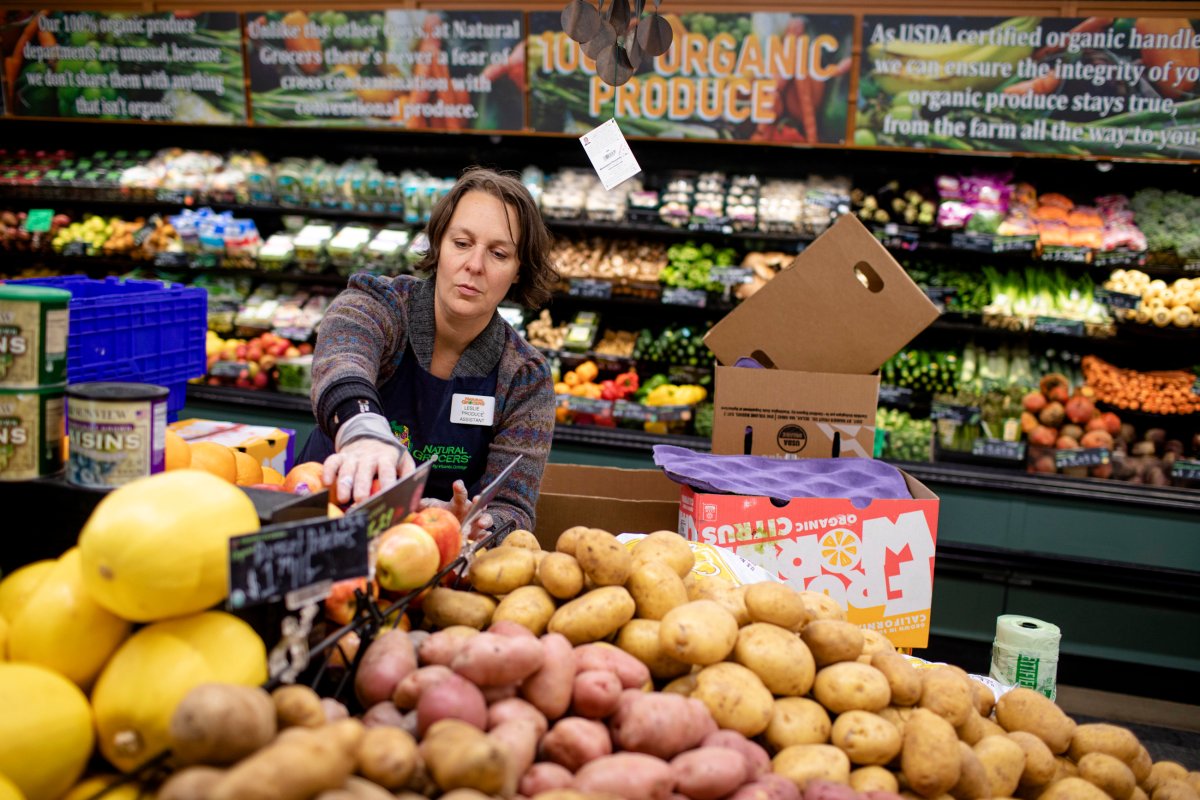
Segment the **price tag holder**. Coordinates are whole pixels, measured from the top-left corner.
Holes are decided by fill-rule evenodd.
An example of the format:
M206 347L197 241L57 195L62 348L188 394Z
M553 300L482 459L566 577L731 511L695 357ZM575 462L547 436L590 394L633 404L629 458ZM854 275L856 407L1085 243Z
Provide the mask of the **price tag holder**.
M920 244L920 230L911 226L904 226L894 223L889 223L881 227L873 228L873 235L886 247L909 251L916 250Z
M923 287L924 293L934 304L940 312L944 312L948 301L957 296L958 290L953 287L932 286L928 287Z
M214 362L209 369L209 375L213 377L232 379L237 379L242 372L248 369L247 362L241 361L219 360Z
M1183 264L1182 269L1186 272L1200 272L1200 260L1196 261L1190 261Z
M962 232L953 232L951 236L951 245L954 249L974 252L995 253L995 237L987 234L982 234Z
M1083 336L1086 330L1082 321L1040 316L1034 319L1033 332L1072 336Z
M1032 253L1036 248L1039 236L1033 235L1024 236L992 236L992 252L997 254L1006 253Z
M1200 396L1200 377L1197 377L1192 386L1192 393Z
M884 384L880 386L879 395L879 403L885 405L906 408L911 406L913 402L914 393L911 388Z
M186 192L177 190L167 190L161 189L156 191L156 201L160 203L187 205L192 205L192 199Z
M642 171L615 119L610 119L583 135L580 140L591 163L606 190L610 190Z
M190 263L187 254L180 252L162 252L155 255L154 262L155 268L172 269L185 269L189 267Z
M614 401L594 398L572 396L568 396L567 402L567 406L570 411L598 416L609 416L612 414Z
M367 517L361 513L334 519L300 520L266 527L257 532L231 538L229 542L229 592L227 608L232 611L282 600L289 611L323 600L335 582L368 575Z
M1097 302L1111 308L1136 310L1140 304L1141 300L1140 295L1126 293L1100 288L1094 289L1094 297Z
M1041 260L1045 262L1058 263L1085 264L1091 262L1092 252L1089 248L1065 246L1049 246L1042 249Z
M688 223L687 227L689 231L703 233L722 234L727 235L732 233L732 228L727 220L696 220Z
M1075 448L1063 450L1057 450L1054 455L1056 469L1063 469L1077 467L1087 467L1098 466L1110 463L1111 459L1111 452L1105 448Z
M64 245L62 252L63 256L68 257L79 257L88 255L88 243L81 241L73 241Z
M25 231L32 233L46 232L50 230L52 223L54 212L50 209L31 209L28 213L24 221L22 226Z
M190 266L194 269L215 269L219 264L219 259L217 255L213 253L197 253L191 261Z
M1025 461L1026 447L1026 442L987 438L979 438L973 441L972 452L974 456L1018 462Z
M417 511L430 473L436 460L435 456L420 464L415 471L385 490L362 502L353 506L347 511L347 515L362 515L366 520L366 539L373 539L392 526L401 522L410 514Z
M666 304L700 308L704 308L707 303L707 293L703 290L678 287L668 287L663 290L662 297L662 303Z
M1186 480L1200 480L1200 460L1178 459L1173 464L1171 470L1172 476Z
M967 406L935 402L931 408L931 419L952 421L961 424L975 424L979 421L981 412L979 407Z
M1145 264L1145 254L1125 249L1117 249L1112 251L1094 252L1092 264L1097 267L1108 268L1139 266Z
M609 300L612 296L613 286L611 281L581 278L572 278L569 282L569 296L591 299Z
M712 279L727 287L734 286L750 282L753 273L749 268L741 267L715 267L710 269L710 275Z

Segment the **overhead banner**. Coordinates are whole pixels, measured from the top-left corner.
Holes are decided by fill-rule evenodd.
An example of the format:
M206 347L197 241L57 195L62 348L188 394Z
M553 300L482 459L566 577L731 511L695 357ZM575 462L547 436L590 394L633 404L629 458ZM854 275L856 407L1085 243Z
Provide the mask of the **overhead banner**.
M290 11L248 12L246 18L247 52L252 120L259 125L342 126L349 125L448 130L521 130L524 126L525 68L521 11Z
M534 12L529 15L530 119L534 131L582 134L614 116L626 136L828 144L844 143L846 135L854 17L847 15L803 15L772 13L664 15L675 33L670 50L652 61L646 58L626 84L613 88L596 77L595 63L582 52L582 47L562 32L559 12Z
M4 11L0 34L5 75L5 106L8 114L19 116L225 124L239 124L245 121L244 77L239 16L233 12L177 12L142 14L86 11Z
M867 15L863 23L863 48L854 144L918 148L1138 158L1200 159L1200 20L1173 18L908 17Z

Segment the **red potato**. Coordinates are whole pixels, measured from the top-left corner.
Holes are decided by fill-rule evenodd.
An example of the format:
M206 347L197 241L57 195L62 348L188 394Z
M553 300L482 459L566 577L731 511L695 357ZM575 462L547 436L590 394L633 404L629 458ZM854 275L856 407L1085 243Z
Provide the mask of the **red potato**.
M383 701L370 707L362 717L363 725L368 728L381 727L394 727L401 728L405 727L404 720L404 715L391 701Z
M610 793L629 800L669 800L674 784L674 773L669 764L661 759L641 753L620 753L595 760L583 766L575 775L574 789L590 793Z
M648 754L667 759L695 747L707 736L718 729L707 708L699 701L676 694L648 693L628 688L621 695L618 708L610 721L613 742L623 750Z
M407 631L392 629L382 634L373 641L362 656L355 678L355 690L358 698L365 708L385 700L390 701L398 683L406 676L417 669L417 661Z
M432 633L421 644L419 650L419 657L422 665L436 665L449 666L465 645L466 641L478 634L477 630L464 626L454 626Z
M488 730L512 720L524 719L532 721L537 726L539 739L546 734L549 727L546 717L535 707L526 701L519 698L511 698L490 705L488 711Z
M418 731L421 737L433 723L443 719L452 718L464 721L482 730L486 727L488 719L487 704L481 691L476 685L459 675L452 675L421 694L417 707Z
M728 800L801 800L801 794L799 789L793 781L770 772L759 777L759 779L743 786L730 796Z
M682 753L669 762L675 776L675 790L693 800L716 800L734 791L746 781L746 762L741 753L732 749L721 747L702 747Z
M804 796L805 800L858 800L858 793L847 785L825 780L811 780L805 785Z
M321 698L321 704L327 722L333 722L349 717L349 712L345 705L338 701L331 698Z
M572 645L566 637L558 633L547 633L540 638L544 655L542 668L525 680L520 689L520 696L531 704L549 720L556 720L565 714L570 705L576 671Z
M498 620L490 624L486 632L498 635L519 638L537 638L535 634L523 625L511 620Z
M903 796L896 793L885 791L879 791L878 790L861 793L860 797L866 800L904 800Z
M627 689L642 689L651 679L649 668L634 656L609 644L601 643L591 643L576 647L574 651L575 667L577 673L593 670L605 670L615 673L621 680L622 686Z
M397 707L404 710L409 710L415 708L422 693L438 683L455 674L450 668L442 665L424 666L410 673L399 682L392 696L392 700Z
M518 793L524 797L532 797L546 791L569 788L573 782L574 776L571 771L561 765L550 762L541 762L533 764L521 779L518 785Z
M420 648L425 641L432 635L432 632L423 630L414 630L408 632L410 641L413 646L415 651L419 657Z
M514 719L497 726L488 731L488 737L502 745L507 751L507 764L509 775L508 785L515 791L521 778L532 765L537 753L539 737L536 723L527 719Z
M507 699L511 699L516 697L519 687L515 684L511 684L503 686L482 687L483 694L489 707L493 704Z
M616 711L622 690L621 681L615 673L604 670L589 670L577 674L574 681L573 706L574 714L591 719L602 719L612 715Z
M608 730L602 723L577 717L568 717L558 721L542 738L541 743L542 752L547 759L563 766L576 773L584 764L609 755L614 751Z
M762 775L771 773L771 760L769 755L763 747L737 731L727 730L718 730L705 737L701 743L702 747L724 747L737 751L742 756L745 763L745 782L752 782Z
M541 642L536 638L507 636L484 632L470 638L451 663L451 669L481 687L491 687L517 684L536 672L543 666L545 656Z

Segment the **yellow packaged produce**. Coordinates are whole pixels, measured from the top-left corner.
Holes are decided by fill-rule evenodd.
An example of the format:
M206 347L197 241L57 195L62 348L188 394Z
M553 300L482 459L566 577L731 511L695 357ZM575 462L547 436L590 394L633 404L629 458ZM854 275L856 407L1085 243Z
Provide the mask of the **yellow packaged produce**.
M7 777L28 800L55 800L77 781L92 752L94 737L91 710L83 693L76 685L54 671L32 664L0 663L0 728L0 775Z

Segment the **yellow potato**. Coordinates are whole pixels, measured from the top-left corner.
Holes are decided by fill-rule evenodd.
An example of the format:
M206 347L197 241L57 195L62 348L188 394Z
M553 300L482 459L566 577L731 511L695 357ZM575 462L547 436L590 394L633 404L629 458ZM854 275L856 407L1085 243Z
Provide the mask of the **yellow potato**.
M1038 796L1038 800L1109 800L1108 795L1090 783L1078 777L1066 777L1052 783Z
M1055 756L1057 768L1056 775L1052 782L1060 780L1066 777L1078 777L1078 771L1077 766L1065 756Z
M625 588L620 586L606 586L590 592L559 607L549 621L548 631L565 635L575 645L598 641L611 635L632 618L635 610L635 603Z
M984 738L988 730L985 726L985 719L973 710L963 723L955 728L960 740L972 746Z
M745 601L745 596L748 586L731 586L727 591L718 593L713 599L733 615L739 627L750 624L751 620Z
M922 677L922 693L918 705L943 717L955 727L962 725L975 710L971 679L962 677L949 669L933 668L921 671Z
M1105 753L1123 762L1130 763L1138 756L1141 745L1136 736L1127 728L1105 723L1079 724L1073 734L1068 753L1069 757L1078 763L1086 754L1094 752Z
M660 640L660 622L656 620L634 619L624 625L617 634L616 646L635 656L647 666L655 679L674 679L686 674L691 670L691 665L673 658L663 652Z
M674 608L662 618L660 628L660 639L664 653L673 658L691 664L704 665L715 664L726 658L733 649L738 633L738 626L735 617L719 603L709 600L696 600Z
M424 601L422 609L426 619L439 628L444 628L459 625L479 630L489 625L497 605L496 600L479 593L439 587L432 589Z
M753 623L739 629L733 653L733 659L754 672L775 696L799 696L807 694L812 687L815 676L815 667L812 655L802 640L793 632L769 623Z
M637 542L632 550L633 565L653 561L666 562L682 580L690 575L695 563L695 556L686 540L675 531L655 531Z
M532 532L522 529L517 529L507 535L498 547L508 547L524 549L535 551L543 551L540 543Z
M519 548L496 548L476 557L471 565L469 573L471 582L476 591L499 596L507 594L520 587L528 585L533 579L536 568L536 560L531 551Z
M852 710L879 711L889 705L890 691L887 680L881 672L872 666L853 661L832 664L818 671L813 685L812 694L821 704L834 713L842 713Z
M835 600L824 593L808 591L798 592L807 610L810 619L846 620L846 609Z
M894 725L878 715L870 712L854 710L840 714L834 722L831 732L831 743L845 752L854 765L885 765L899 754L902 741L900 732Z
M575 555L575 548L579 535L585 531L590 529L586 526L574 526L562 532L556 541L555 548L557 552L564 553L573 556Z
M896 776L886 768L879 766L868 766L855 769L849 775L849 786L857 792L878 791L896 793L900 790Z
M869 657L873 656L877 653L896 653L896 648L885 635L877 631L868 629L860 629L864 639L864 642L862 650L863 654Z
M1017 743L1006 737L986 737L978 742L973 749L985 769L992 797L1010 797L1017 788L1025 766L1025 757L1023 748Z
M1159 786L1168 781L1177 780L1186 782L1188 774L1187 769L1179 763L1171 761L1160 761L1153 764L1148 777L1143 783L1143 789L1153 798Z
M748 737L755 736L767 729L773 713L774 701L770 693L754 673L739 664L724 662L705 667L696 676L696 686L689 697L700 700L706 705L718 727L737 731Z
M850 762L845 753L832 745L816 744L804 744L788 747L780 751L772 760L772 772L791 780L802 792L810 781L822 780L845 784L849 782Z
M995 704L995 695L990 688L978 681L971 679L970 684L972 688L976 711L982 716L986 717L990 716Z
M551 595L541 586L527 585L516 589L502 598L493 615L492 621L508 620L523 625L537 636L541 636L545 631L550 619L556 611L556 606Z
M645 561L633 567L625 586L635 600L637 618L651 620L660 620L671 610L688 602L687 592L682 580L670 565L662 561Z
M1054 754L1066 753L1077 726L1055 703L1036 691L1025 687L1018 687L1003 695L996 704L995 713L997 722L1007 731L1023 730L1040 736Z
M790 631L799 631L809 619L809 613L800 595L789 586L772 581L765 581L747 586L745 592L745 602L750 621L769 623Z
M870 664L883 673L888 682L891 693L891 704L897 706L914 706L920 700L923 683L921 672L916 669L900 653L890 652L873 654Z
M681 694L689 697L696 687L698 671L696 671L671 681L663 687L662 692Z
M919 794L927 798L934 798L947 792L957 784L961 773L961 757L958 740L953 727L943 718L925 709L915 708L905 724L901 757L902 774L910 787Z
M817 619L806 624L801 633L802 639L811 651L818 667L824 667L834 663L852 661L856 660L863 653L864 636L860 629L849 622Z
M1024 787L1038 787L1047 785L1053 780L1057 772L1057 765L1054 756L1044 742L1038 737L1033 734L1023 731L1016 731L1006 734L1008 738L1017 743L1025 753L1025 765L1019 784Z
M1153 764L1152 758L1146 748L1139 743L1138 751L1134 758L1128 763L1140 788L1150 776Z
M1158 785L1151 796L1151 800L1196 800L1200 796L1186 780L1173 779L1162 782Z
M880 716L895 726L903 737L904 725L911 716L913 708L908 707L889 706L877 712Z
M583 572L575 558L564 552L547 553L538 565L536 575L538 581L550 595L560 600L569 600L575 598L583 589L584 577Z
M587 577L591 579L597 586L623 586L628 579L632 568L632 557L629 550L609 532L594 528L590 528L577 535L574 556Z
M810 698L794 697L786 697L775 700L771 718L765 733L765 738L772 749L777 751L794 745L827 743L830 739L832 724L828 713L824 707Z
M1136 786L1134 775L1127 765L1118 758L1103 752L1094 751L1084 755L1078 762L1079 777L1095 785L1115 800L1129 800Z
M958 800L974 800L978 798L987 798L992 796L987 771L973 749L964 742L960 741L958 745L960 756L960 775L956 785L949 790L950 795Z

